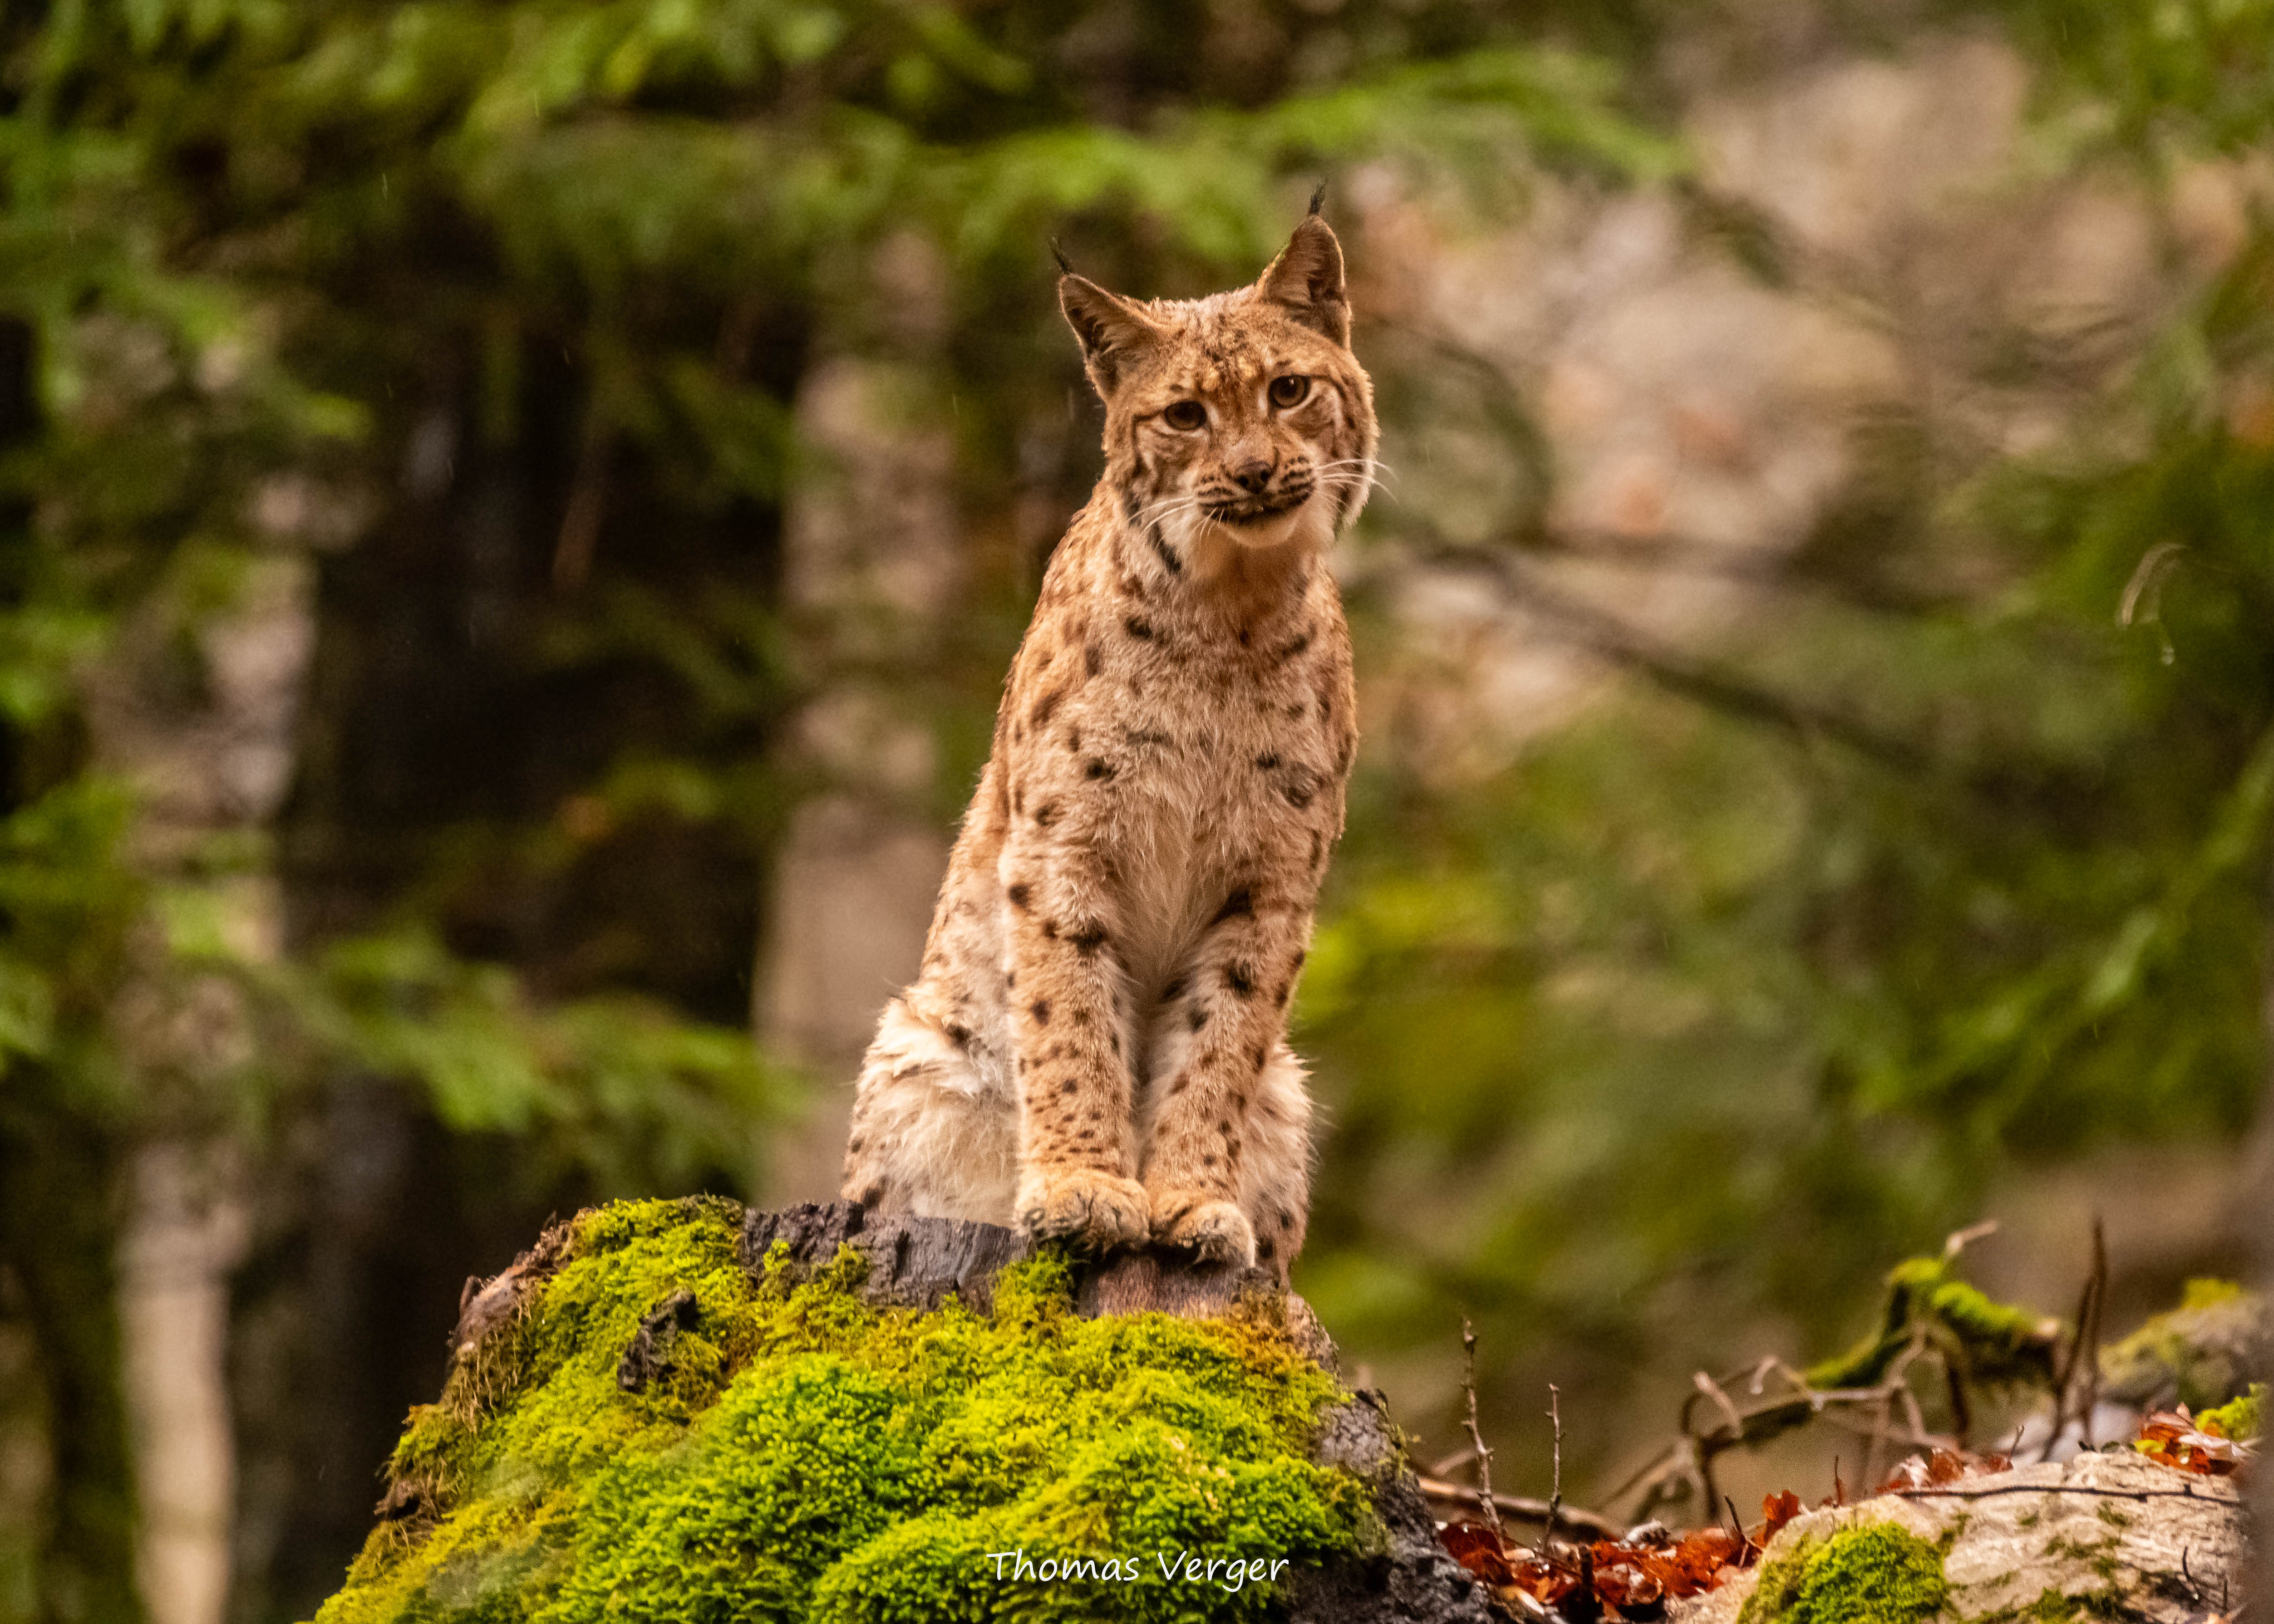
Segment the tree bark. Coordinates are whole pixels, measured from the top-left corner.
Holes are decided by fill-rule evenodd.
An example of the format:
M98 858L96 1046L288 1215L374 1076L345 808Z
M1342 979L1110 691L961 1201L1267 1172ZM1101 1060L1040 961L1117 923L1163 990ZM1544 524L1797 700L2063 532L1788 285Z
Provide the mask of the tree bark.
M239 983L217 969L185 966L176 956L162 917L144 921L109 1016L113 1040L132 1079L136 1125L123 1169L117 1274L117 1366L139 1509L133 1572L153 1624L222 1624L230 1596L237 1476L228 1357L230 1274L242 1256L249 1219L237 1091L254 1056L250 1012ZM163 588L128 618L84 695L99 768L132 784L139 799L130 856L164 892L192 898L210 947L249 963L273 961L282 949L280 892L265 855L231 861L222 847L257 838L282 802L290 778L295 733L314 632L308 560L282 550L245 560L232 603L215 614L177 600ZM198 681L184 683L179 661L184 647L196 651Z
M0 1260L9 1277L8 1312L20 1314L30 1335L33 1395L14 1395L35 1412L48 1456L45 1515L34 1536L35 1589L30 1601L40 1624L87 1624L138 1619L142 1612L134 1582L135 1515L126 1420L118 1379L119 1336L112 1214L102 1196L114 1184L115 1147L80 1119L0 1112Z

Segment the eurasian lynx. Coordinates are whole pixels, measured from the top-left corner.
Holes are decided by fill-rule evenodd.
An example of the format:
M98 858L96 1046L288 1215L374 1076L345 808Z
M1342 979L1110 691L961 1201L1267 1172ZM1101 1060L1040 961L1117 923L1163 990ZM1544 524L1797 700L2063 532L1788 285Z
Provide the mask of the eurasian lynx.
M1329 849L1339 836L1356 734L1350 636L1322 552L1367 499L1377 440L1369 380L1352 354L1342 252L1314 205L1282 253L1253 286L1196 301L1132 301L1066 272L1058 293L1106 411L1104 476L1054 554L997 718L991 755L963 824L916 981L886 1008L857 1085L844 1194L889 1209L1002 1222L1100 1249L1153 1239L1214 1259L1287 1267L1303 1241L1308 1196L1310 1103L1284 1029Z

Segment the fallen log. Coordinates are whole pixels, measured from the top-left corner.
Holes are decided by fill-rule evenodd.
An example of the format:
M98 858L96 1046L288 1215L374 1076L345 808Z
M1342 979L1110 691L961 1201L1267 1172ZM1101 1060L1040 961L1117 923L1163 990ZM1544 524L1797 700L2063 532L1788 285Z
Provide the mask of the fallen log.
M2017 1624L2207 1624L2240 1608L2245 1544L2242 1499L2233 1479L2192 1475L2124 1447L1889 1492L1845 1507L1822 1508L1794 1518L1768 1544L1758 1564L1714 1591L1669 1608L1669 1624L1827 1624L1832 1615L1882 1624L1924 1624L1934 1619Z

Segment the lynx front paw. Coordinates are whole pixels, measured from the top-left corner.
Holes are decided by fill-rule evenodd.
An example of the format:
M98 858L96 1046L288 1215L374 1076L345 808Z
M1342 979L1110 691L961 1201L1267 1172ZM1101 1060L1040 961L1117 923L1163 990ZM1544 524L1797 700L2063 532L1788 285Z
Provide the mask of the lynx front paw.
M1230 1202L1185 1192L1162 1192L1153 1196L1151 1232L1156 1242L1193 1252L1200 1261L1252 1266L1256 1260L1256 1240L1251 1222L1239 1207Z
M1078 1169L1030 1176L1021 1184L1016 1205L1019 1224L1027 1235L1037 1239L1065 1239L1083 1248L1100 1252L1141 1243L1148 1233L1148 1202L1143 1187L1135 1181L1092 1169Z

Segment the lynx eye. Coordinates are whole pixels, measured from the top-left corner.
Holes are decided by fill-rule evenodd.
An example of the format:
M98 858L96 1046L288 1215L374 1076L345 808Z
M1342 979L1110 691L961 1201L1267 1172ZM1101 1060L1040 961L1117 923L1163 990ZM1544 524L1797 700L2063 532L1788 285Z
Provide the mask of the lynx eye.
M1274 379L1269 387L1269 398L1273 407L1282 410L1291 409L1305 401L1310 393L1312 381L1308 377L1300 375L1287 375Z
M1207 410L1196 400L1180 400L1168 406L1162 414L1163 420L1171 428L1180 431L1190 432L1205 426L1208 420Z

